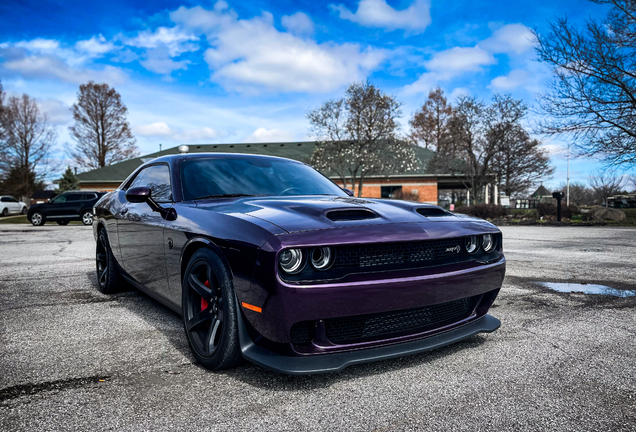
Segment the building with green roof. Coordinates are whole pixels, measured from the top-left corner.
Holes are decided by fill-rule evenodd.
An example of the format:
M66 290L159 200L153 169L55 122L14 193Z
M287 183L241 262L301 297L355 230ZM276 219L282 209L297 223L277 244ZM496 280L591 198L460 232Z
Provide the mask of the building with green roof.
M433 153L432 151L421 147L414 147L417 160L415 169L402 172L389 172L366 177L363 187L362 196L372 198L389 198L397 192L407 196L411 195L419 201L436 204L438 200L438 190L443 189L464 189L465 179L453 174L435 174L427 172L426 166ZM288 158L308 164L316 146L316 142L280 142L276 143L207 144L195 145L189 145L188 153L239 153L256 154ZM79 174L80 189L86 189L102 191L113 191L137 168L144 163L161 156L180 153L179 146L171 148ZM340 179L336 176L329 176L333 181L340 184Z

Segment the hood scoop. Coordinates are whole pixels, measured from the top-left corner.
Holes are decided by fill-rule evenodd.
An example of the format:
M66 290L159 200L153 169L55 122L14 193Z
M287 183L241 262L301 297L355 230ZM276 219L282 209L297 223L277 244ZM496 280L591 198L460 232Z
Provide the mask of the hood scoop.
M433 207L429 208L423 207L425 208L419 208L418 207L417 212L423 216L428 217L437 217L452 216L452 213L446 211L440 208L437 208Z
M331 220L336 222L343 221L352 221L372 219L378 218L378 215L373 212L369 210L357 209L352 209L348 210L334 210L326 212L326 217Z

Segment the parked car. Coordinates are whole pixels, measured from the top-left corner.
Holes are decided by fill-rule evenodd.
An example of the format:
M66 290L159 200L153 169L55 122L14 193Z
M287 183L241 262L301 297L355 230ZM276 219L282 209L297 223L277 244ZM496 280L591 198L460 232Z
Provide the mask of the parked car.
M197 361L214 371L235 365L241 357L271 370L291 374L307 374L338 371L350 365L421 352L447 345L483 332L493 332L500 326L499 320L487 314L503 283L505 264L500 229L481 219L456 215L434 205L394 200L355 198L306 164L281 158L241 154L186 154L160 157L138 168L117 190L107 194L95 206L96 271L99 290L106 294L122 289L126 281L182 315L187 341Z
M44 225L47 220L55 221L60 225L66 225L71 221L82 221L84 225L91 225L93 222L93 207L97 202L105 193L92 191L68 191L57 196L47 203L38 204L34 204L29 208L27 216L34 226L39 226Z
M12 196L0 196L0 215L7 216L13 214L25 214L27 211L27 205Z

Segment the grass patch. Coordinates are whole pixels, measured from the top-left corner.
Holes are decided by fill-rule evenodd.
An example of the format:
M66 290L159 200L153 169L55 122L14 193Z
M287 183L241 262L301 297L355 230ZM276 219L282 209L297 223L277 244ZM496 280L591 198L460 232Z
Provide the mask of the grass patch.
M636 223L636 208L628 208L626 209L620 209L625 213L626 217L626 222Z

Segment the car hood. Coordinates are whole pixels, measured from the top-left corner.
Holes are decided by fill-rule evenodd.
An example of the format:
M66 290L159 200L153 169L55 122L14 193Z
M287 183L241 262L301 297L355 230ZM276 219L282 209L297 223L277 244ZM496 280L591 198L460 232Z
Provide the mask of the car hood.
M258 197L205 200L196 201L199 208L242 217L248 216L263 220L275 225L289 233L303 231L337 228L351 226L406 223L465 221L468 220L488 223L482 220L447 212L435 205L393 200L350 198L323 196L297 196L295 197L274 197L270 198Z

